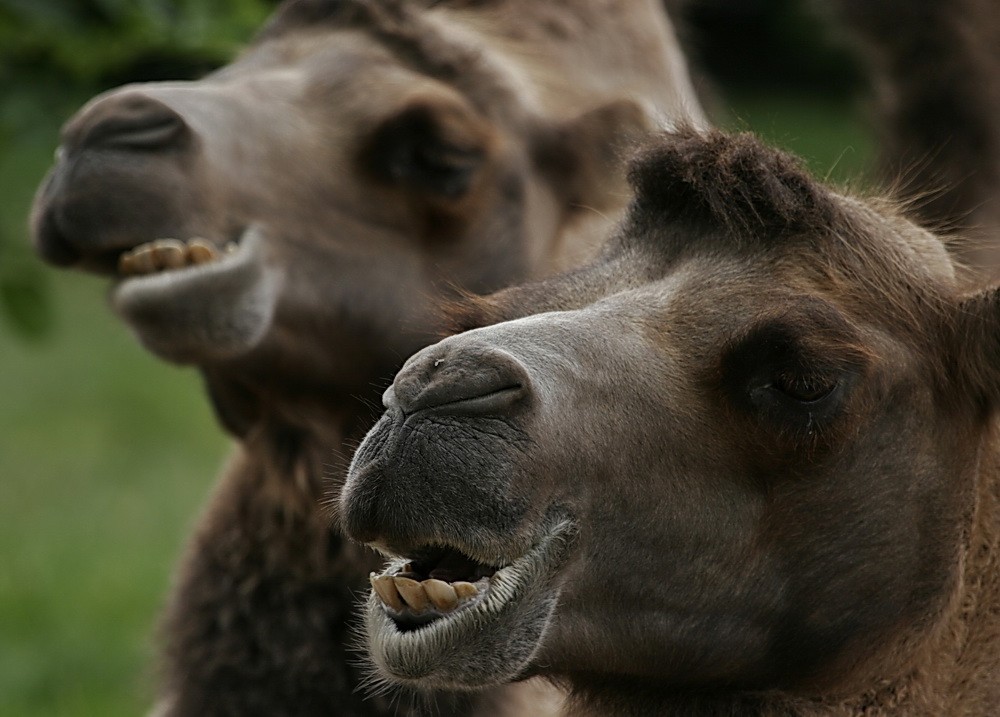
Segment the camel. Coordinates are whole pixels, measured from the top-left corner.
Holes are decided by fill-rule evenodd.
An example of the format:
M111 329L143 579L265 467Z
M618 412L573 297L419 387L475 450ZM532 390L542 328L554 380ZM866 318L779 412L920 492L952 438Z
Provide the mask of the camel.
M722 717L989 717L1000 704L1000 379L1000 287L965 289L943 239L907 220L896 203L839 192L812 180L791 158L748 136L684 129L661 135L636 157L629 176L637 197L599 258L582 268L450 307L455 334L411 356L384 395L385 413L356 451L340 501L347 534L390 556L384 571L373 576L365 623L371 660L386 682L425 688L481 688L534 675L545 675L572 691L568 715Z
M66 124L56 165L39 191L31 219L38 252L49 262L112 277L111 305L147 349L169 361L198 366L221 424L239 442L185 554L164 616L159 717L457 714L544 713L543 706L516 707L531 692L424 704L391 694L364 698L364 673L348 646L355 602L379 558L331 531L326 502L339 492L350 452L378 416L372 407L403 359L444 332L437 306L458 291L487 292L583 261L623 208L627 189L616 149L661 121L703 121L666 14L654 0L483 1L291 0L281 5L248 49L236 61L199 81L130 85L97 97Z

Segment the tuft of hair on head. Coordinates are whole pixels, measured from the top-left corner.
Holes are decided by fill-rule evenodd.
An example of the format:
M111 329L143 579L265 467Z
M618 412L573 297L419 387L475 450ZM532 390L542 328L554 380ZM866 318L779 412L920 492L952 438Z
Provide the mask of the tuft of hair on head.
M750 133L729 134L716 130L699 130L692 127L681 127L661 134L635 155L629 173L629 181L636 193L636 210L702 229L721 228L739 237L774 238L830 229L842 221L842 213L833 194L807 173L793 157L764 143Z

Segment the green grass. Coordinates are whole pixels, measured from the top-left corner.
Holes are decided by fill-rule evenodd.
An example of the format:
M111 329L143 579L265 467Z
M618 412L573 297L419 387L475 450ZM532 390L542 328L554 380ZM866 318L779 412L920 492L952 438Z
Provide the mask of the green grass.
M799 157L814 176L839 186L866 187L874 148L869 124L857 108L842 101L818 97L775 95L747 95L735 94L727 98L728 110L719 123L731 131L753 131L772 145L787 150Z
M19 340L0 322L0 715L7 717L134 717L149 707L152 628L177 555L227 451L227 442L215 425L194 372L165 365L143 351L105 307L103 281L72 273L46 270L56 324L44 341ZM862 126L851 111L838 104L782 98L736 99L729 128L753 128L778 144L799 153L820 177L835 165L831 176L839 181L863 170L870 148ZM25 237L24 221L30 197L50 159L57 131L55 122L25 138L0 166L0 218L9 236ZM14 262L34 262L23 249L1 255Z
M142 714L149 707L152 624L167 588L174 560L228 447L208 410L196 372L165 365L142 350L106 307L104 282L85 276L43 269L54 311L54 327L43 340L21 340L0 322L0 715L7 717L112 717ZM50 159L56 123L45 138L40 131L25 136L0 167L0 185L7 189L0 202L5 234L26 243L24 220L33 190ZM6 248L0 259L31 270L38 269L23 245Z
M5 376L0 421L0 711L6 717L37 715L137 715L145 703L143 674L149 659L149 636L157 605L165 592L173 560L224 453L225 443L201 396L196 374L161 364L140 350L105 308L101 288L90 278L66 275L53 282L59 327L43 346L6 341L0 357L0 375Z

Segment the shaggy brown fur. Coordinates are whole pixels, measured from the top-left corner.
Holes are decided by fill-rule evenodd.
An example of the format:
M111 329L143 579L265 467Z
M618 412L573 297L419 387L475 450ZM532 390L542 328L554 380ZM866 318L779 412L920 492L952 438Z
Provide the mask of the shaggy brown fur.
M634 161L629 177L639 201L633 213L653 212L653 222L667 214L671 221L689 225L696 230L722 225L730 238L772 240L778 236L801 234L831 226L841 215L836 203L788 156L761 154L758 141L751 135L728 136L720 134L701 135L692 130L679 129L670 135L670 142L648 150Z
M992 717L1000 703L1000 412L1000 288L965 295L941 240L901 218L892 206L841 195L808 178L793 161L751 137L687 131L664 134L633 166L636 203L600 259L573 273L497 293L463 316L508 320L451 337L412 356L386 395L387 412L356 452L342 498L349 534L395 554L384 574L392 580L403 565L418 578L464 556L474 576L493 571L478 603L418 627L411 614L369 599L367 626L373 660L388 681L441 686L491 685L490 675L545 673L572 686L570 715L600 717ZM385 507L401 502L412 507L404 522L388 521Z

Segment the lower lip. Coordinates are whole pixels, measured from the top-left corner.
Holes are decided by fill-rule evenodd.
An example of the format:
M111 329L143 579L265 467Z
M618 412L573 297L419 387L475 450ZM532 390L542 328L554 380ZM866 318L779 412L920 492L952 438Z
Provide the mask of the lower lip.
M375 593L370 596L365 617L369 656L387 679L414 687L463 689L484 687L514 680L525 670L539 646L558 600L559 589L551 583L568 556L576 534L576 525L567 519L557 520L533 550L493 575L485 594L472 604L445 614L421 626L401 628ZM405 562L400 560L382 574L399 572Z

